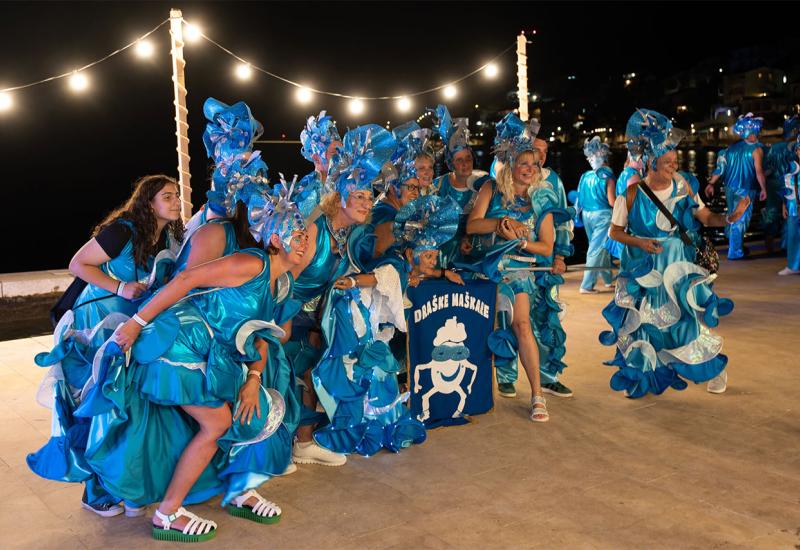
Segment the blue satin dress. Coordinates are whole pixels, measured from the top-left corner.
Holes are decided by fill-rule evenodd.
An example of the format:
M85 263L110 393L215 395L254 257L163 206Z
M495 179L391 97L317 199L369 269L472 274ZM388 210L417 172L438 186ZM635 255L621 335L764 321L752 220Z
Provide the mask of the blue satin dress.
M86 482L87 502L92 505L115 504L121 500L120 495L110 496L100 485L84 455L89 428L89 419L75 417L75 412L87 394L86 386L92 375L92 362L95 354L118 326L128 320L137 310L142 298L132 301L88 283L75 302L74 307L63 316L54 333L55 346L50 352L36 354L36 365L49 368L37 394L38 403L52 409L52 432L49 442L38 451L27 456L27 463L33 472L47 479L69 482ZM130 238L118 256L99 266L103 273L118 281L137 282L150 285L151 289L158 288L172 269L172 259L167 250L149 258L146 265L136 265L133 254L133 238ZM133 231L133 224L122 220Z
M554 256L560 256L566 259L572 256L574 252L574 248L571 242L574 236L573 232L574 224L572 218L566 218L559 220L555 220L555 231ZM555 193L557 198L557 208L566 211L568 207L567 197L563 183L561 179L555 171L549 168L542 168L542 175L546 181Z
M611 260L609 252L606 247L611 220L612 207L609 205L606 190L607 180L614 177L610 168L604 166L596 170L589 170L582 175L578 187L578 196L577 207L585 228L589 242L586 258L586 267L611 267ZM594 288L599 274L607 285L614 279L610 271L604 271L586 270L581 285L583 289L590 290Z
M563 277L546 271L513 271L505 273L498 289L498 329L490 335L489 346L495 356L495 366L498 383L515 383L518 377L517 355L518 344L511 328L513 313L514 295L520 293L528 294L530 302L530 320L539 351L540 361L540 373L545 384L554 382L567 366L564 362L566 335L561 323L563 308L558 296L558 286L564 282ZM561 208L558 194L546 179L542 186L533 190L528 201L518 197L513 205L505 205L502 195L493 184L494 191L484 218L498 219L507 216L530 227L529 240L536 241L541 222L548 214L553 216L554 227L572 219L571 209ZM479 236L477 248L486 255L491 255L499 249L507 248L517 241L506 241L495 234ZM545 257L512 248L505 252L510 255L535 258L535 267L552 267L553 256ZM532 263L513 260L503 260L503 264L510 268L531 267Z
M629 166L626 166L621 173L616 182L616 196L625 196L631 177L635 175L641 177L641 174L635 169ZM612 257L619 259L624 248L623 244L610 238L608 238L606 242L606 249L608 250Z
M466 221L471 211L478 192L483 184L494 180L488 175L476 174L468 178L467 185L465 189L458 189L453 186L451 176L455 177L453 173L447 173L434 179L432 185L432 192L443 198L448 196L453 198L463 210L455 237L440 247L440 254L441 266L446 268L457 262L464 260L460 251L461 240L466 233Z
M785 190L785 175L791 171L791 164L797 158L791 149L789 142L782 141L771 145L765 160L765 164L767 176L767 196L766 203L761 213L764 234L771 237L781 236L783 230L783 223L782 208Z
M270 259L266 251L248 248L239 253L253 255L264 261L261 273L240 287L200 289L160 314L143 329L132 350L129 365L112 342L101 356L95 386L77 414L92 418L86 458L107 491L141 505L162 500L181 454L198 430L198 424L183 411L182 406L219 407L237 403L240 389L246 379L247 363L257 360L256 337L268 342L267 363L262 375L261 420L250 426L236 420L218 442L219 449L183 502L193 504L223 493L222 504L284 472L291 460L292 436L301 415L295 389L295 377L279 343L276 327L294 315L300 305L291 299L291 274L279 277L274 295L270 288Z
M726 204L728 212L733 212L740 200L746 196L750 196L751 204L740 219L733 224L727 225L725 229L729 239L728 259L733 260L744 257L743 244L744 235L749 225L760 188L757 180L755 166L753 158L753 150L764 147L759 141L752 144L742 140L727 148L725 156L724 177Z
M786 220L786 235L787 267L796 271L800 270L800 218L798 214L798 185L800 182L800 165L794 160L790 165L788 172L784 178L785 189L784 196L788 216Z
M718 325L719 317L732 312L733 301L719 298L712 290L712 283L716 277L694 263L695 247L684 245L677 232L644 193L638 190L628 217L627 231L634 236L659 240L664 250L659 254L650 254L637 247L625 246L614 298L602 311L612 330L601 333L600 343L616 347L616 355L608 364L618 369L609 382L612 389L625 392L628 397L635 398L651 393L660 394L670 387L681 390L687 387L686 379L698 383L707 381L718 375L727 365L727 357L721 353L723 339L709 330ZM696 238L699 225L693 215L697 205L690 194L689 185L683 178L675 178L668 199L662 201L686 230Z

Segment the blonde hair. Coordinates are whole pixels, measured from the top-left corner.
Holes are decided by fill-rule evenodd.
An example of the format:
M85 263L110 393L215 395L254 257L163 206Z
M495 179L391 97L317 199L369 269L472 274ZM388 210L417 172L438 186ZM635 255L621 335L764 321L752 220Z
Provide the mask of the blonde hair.
M341 195L337 191L324 196L321 201L319 207L323 214L330 219L333 220L341 209Z
M519 154L511 163L503 164L497 174L496 183L497 181L497 189L501 194L503 198L503 205L506 206L514 202L513 173L512 164L519 161L524 155L531 155L535 162L539 162L541 156L538 150L526 150ZM535 188L541 187L543 180L540 166L538 174L530 187Z

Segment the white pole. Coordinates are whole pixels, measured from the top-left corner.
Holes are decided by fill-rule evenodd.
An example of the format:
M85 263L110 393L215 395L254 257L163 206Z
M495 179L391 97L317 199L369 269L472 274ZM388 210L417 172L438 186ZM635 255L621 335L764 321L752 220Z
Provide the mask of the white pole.
M520 33L517 38L517 65L518 87L519 116L522 121L527 121L529 117L528 108L527 66L527 60L526 47L527 41L524 33Z
M179 184L182 204L182 218L185 223L192 215L191 190L189 163L189 144L186 99L187 91L185 85L184 69L186 64L183 56L182 17L182 10L170 9L171 56L172 60L175 115L177 143Z

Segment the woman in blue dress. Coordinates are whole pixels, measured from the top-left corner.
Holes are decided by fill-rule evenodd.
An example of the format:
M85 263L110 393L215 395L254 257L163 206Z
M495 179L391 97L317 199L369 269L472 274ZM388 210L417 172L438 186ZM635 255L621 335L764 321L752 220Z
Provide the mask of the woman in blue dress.
M300 410L294 394L294 376L277 340L285 333L280 327L297 309L290 299L292 283L290 269L301 261L308 245L301 216L283 193L279 199L258 194L247 200L254 235L265 249L247 249L182 272L145 304L133 318L118 329L99 361L93 390L80 413L93 418L85 456L106 489L138 503L161 502L153 520L153 538L188 542L208 539L216 534L216 524L186 511L181 505L202 501L222 492L222 503L232 515L263 523L275 523L280 517L281 509L258 494L254 489L271 477L283 473L291 459L291 438ZM131 361L113 351L116 346L123 352L131 352Z
M722 354L722 339L709 330L718 325L719 317L728 314L734 308L731 300L718 298L711 287L716 276L694 263L696 248L681 241L679 232L660 211L640 186L647 185L696 243L698 225L719 226L736 222L749 205L749 198L744 198L728 216L714 213L703 205L684 177L678 174L676 147L684 133L674 128L668 118L654 111L639 109L629 120L627 130L629 147L637 154L643 154L646 170L645 180L616 199L609 236L625 245L614 299L602 312L612 329L599 335L602 344L616 347L616 356L608 363L619 370L611 378L611 387L634 399L650 393L660 394L670 387L681 390L687 387L686 379L696 383L711 381L707 389L714 394L725 391L727 357Z
M784 175L784 198L785 202L782 209L782 214L786 221L786 235L787 267L777 273L782 276L800 274L800 218L798 214L798 184L800 180L800 136L790 147L795 159L789 164L788 172Z
M467 233L479 236L477 246L486 258L495 257L500 262L484 262L484 273L492 279L502 281L498 291L501 297L501 330L505 331L503 341L510 348L510 352L501 354L510 361L520 360L530 382L532 395L529 419L535 422L547 422L549 417L540 382L539 349L534 331L532 318L537 315L557 315L561 308L551 300L547 303L538 300L551 293L539 293L539 285L551 286L563 281L560 277L552 275L549 270L534 272L529 269L534 265L551 266L555 236L554 216L569 218L571 213L557 208L558 200L556 192L542 179L539 153L533 147L534 131L511 112L498 125L498 138L495 153L502 166L497 172L497 181L483 187L479 192L467 224ZM496 355L500 348L490 341Z
M183 225L180 219L181 206L177 182L168 176L152 175L141 178L135 185L134 192L125 204L112 212L95 228L93 238L82 247L71 260L69 268L74 275L87 283L70 310L62 317L54 333L55 347L51 352L38 354L35 359L37 365L50 368L38 392L37 400L43 405L53 410L53 430L51 439L44 447L27 458L28 466L40 476L58 481L85 482L86 486L82 501L83 507L102 516L113 516L123 512L118 495L111 495L101 487L84 457L88 421L73 415L85 395L84 388L91 376L93 355L112 333L115 328L136 312L140 300L165 281L164 267L171 269L175 251L183 235Z
M609 152L609 145L601 142L598 135L590 140L585 141L583 151L592 169L582 174L577 191L578 195L577 206L578 216L582 219L589 242L586 258L586 266L594 268L603 267L611 267L611 261L606 245L612 209L615 199L615 179L613 173L606 163ZM594 287L599 274L607 287L611 287L613 278L610 271L585 270L579 293L584 294L597 292Z

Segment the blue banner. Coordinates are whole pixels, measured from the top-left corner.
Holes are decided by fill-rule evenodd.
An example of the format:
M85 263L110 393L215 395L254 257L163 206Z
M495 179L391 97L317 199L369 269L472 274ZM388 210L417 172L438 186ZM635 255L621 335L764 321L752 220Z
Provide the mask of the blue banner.
M467 420L463 417L489 412L493 406L492 382L493 384L492 355L487 343L493 328L495 310L496 284L483 280L467 281L464 286L441 280L428 280L415 287L408 287L407 295L412 305L408 317L410 405L412 415L424 422L428 428L446 425L464 424Z

